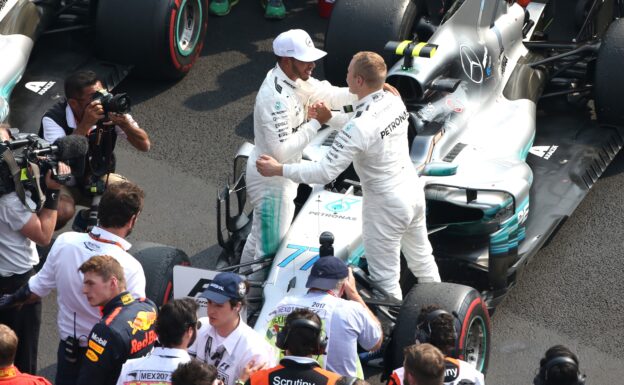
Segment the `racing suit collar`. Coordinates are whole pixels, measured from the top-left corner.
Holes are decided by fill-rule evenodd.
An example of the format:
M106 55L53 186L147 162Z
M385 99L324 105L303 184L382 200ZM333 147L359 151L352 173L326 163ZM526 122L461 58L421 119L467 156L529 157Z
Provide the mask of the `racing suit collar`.
M362 110L367 106L373 101L379 100L383 98L385 96L385 92L382 90L378 90L368 95L361 99L356 103L355 108L357 111Z
M132 245L127 241L123 238L116 235L97 226L96 226L90 231L95 235L101 238L111 241L119 243L125 251L129 250Z
M190 357L186 349L173 348L159 347L155 347L151 354L152 355L164 357L169 358L190 358Z
M289 87L294 90L298 88L299 88L298 81L292 81L283 71L279 65L280 64L276 64L275 69L274 67L273 73L278 79L280 81L285 84Z
M134 301L134 299L128 291L124 291L109 301L102 309L103 316L112 312L115 308L120 307L126 306Z

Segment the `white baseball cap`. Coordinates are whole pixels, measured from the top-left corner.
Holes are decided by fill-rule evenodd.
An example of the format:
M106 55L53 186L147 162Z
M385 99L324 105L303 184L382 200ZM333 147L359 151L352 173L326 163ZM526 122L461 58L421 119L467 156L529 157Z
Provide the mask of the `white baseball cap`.
M292 29L278 35L273 42L273 48L275 55L282 57L292 57L303 62L313 62L325 56L327 53L319 49L315 48L313 43L308 33L300 29Z

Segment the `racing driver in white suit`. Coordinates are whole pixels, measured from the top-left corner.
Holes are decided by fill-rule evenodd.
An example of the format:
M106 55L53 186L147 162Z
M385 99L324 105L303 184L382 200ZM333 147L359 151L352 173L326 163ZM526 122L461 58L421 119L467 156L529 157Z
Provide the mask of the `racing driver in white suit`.
M241 257L241 263L250 262L274 254L292 221L295 208L293 201L297 192L297 184L290 180L279 176L265 178L256 171L255 160L262 154L269 154L280 162L286 164L297 163L301 161L303 150L321 127L331 116L317 117L314 109L310 108L312 103L323 99L330 108L338 110L346 105L350 106L357 100L356 95L350 93L348 87L335 87L326 81L319 81L311 76L315 61L325 56L326 52L315 48L309 35L303 30L295 29L281 33L273 42L273 50L278 59L277 65L268 72L256 98L254 113L254 126L255 148L249 158L246 173L247 192L254 208L251 234L248 238Z
M400 98L382 89L387 70L384 61L377 53L361 52L354 56L349 66L347 77L349 88L359 99L355 107L355 115L341 130L325 157L318 163L283 164L267 155L263 155L255 162L259 172L266 176L282 175L298 183L326 183L334 179L353 162L361 181L363 192L363 242L371 279L398 301L403 298L399 284L400 268L400 253L402 249L410 269L420 282L439 282L440 278L426 231L424 190L409 156L407 139L408 111ZM330 113L321 104L315 107L318 116Z

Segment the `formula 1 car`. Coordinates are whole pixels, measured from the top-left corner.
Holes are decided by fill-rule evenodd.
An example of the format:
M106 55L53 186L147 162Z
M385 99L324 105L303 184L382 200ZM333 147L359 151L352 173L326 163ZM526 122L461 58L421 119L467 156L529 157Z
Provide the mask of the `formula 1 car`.
M0 108L0 122L10 121L12 125L28 132L36 132L42 115L61 93L62 79L73 70L84 67L95 70L110 90L125 77L132 66L142 75L161 78L180 78L188 72L200 54L207 28L208 0L0 0ZM66 36L71 34L83 43L76 49L76 41L60 43L44 60L42 64L30 71L27 79L22 79L34 45L37 40L61 35ZM20 79L24 80L24 87L19 87L17 95L11 93ZM10 98L13 113L9 120L9 102Z
M296 217L275 256L260 263L269 268L265 281L255 283L264 289L255 329L266 334L268 314L285 295L304 293L308 271L321 254L320 235L327 230L333 234L333 253L353 266L361 295L383 320L390 342L386 349L385 364L388 370L402 365L402 348L414 342L416 321L421 305L436 303L456 315L460 323L456 353L482 371L487 369L490 339L489 314L513 286L521 270L583 199L589 189L624 145L624 114L618 105L624 80L617 67L624 61L624 6L621 1L578 1L574 8L556 1L531 2L468 0L450 2L398 0L383 2L372 0L339 0L333 9L325 45L330 58L339 54L332 47L377 50L385 48L366 46L381 35L390 51L400 57L388 74L387 81L399 89L409 112L409 150L414 166L424 180L429 234L444 283L419 285L405 268L400 280L405 295L402 303L393 302L366 276L366 251L361 244L362 201L356 172L350 168L328 185L301 186ZM240 254L250 227L250 215L246 202L244 169L253 145L246 143L240 148L234 162L234 180L220 193L218 211L219 242L224 249L216 270L233 270L245 275L252 273L251 264L238 264ZM174 290L177 296L196 296L209 281L210 275L203 276L197 269L175 267ZM320 161L331 145L338 128L323 129L304 151L304 161ZM446 4L441 17L432 7L436 4ZM401 41L404 30L419 36ZM339 70L326 60L328 75Z

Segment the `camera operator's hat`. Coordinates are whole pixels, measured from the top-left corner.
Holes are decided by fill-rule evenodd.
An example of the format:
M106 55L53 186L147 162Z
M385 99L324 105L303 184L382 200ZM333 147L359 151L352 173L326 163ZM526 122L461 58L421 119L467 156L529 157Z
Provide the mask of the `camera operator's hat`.
M318 259L318 261L313 265L309 276L306 285L307 288L315 288L325 290L331 290L335 288L339 280L346 278L348 275L348 268L344 261L334 256L326 256Z
M228 272L224 272L216 275L205 290L200 296L218 304L222 304L231 299L239 300L243 299L246 293L246 286L243 278L234 273Z
M313 62L322 58L327 54L324 50L316 49L308 33L300 29L292 29L278 35L273 42L273 50L275 54L280 57L291 57L303 62Z

